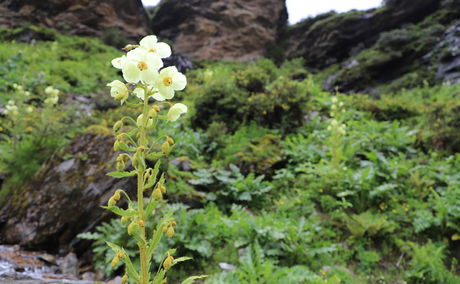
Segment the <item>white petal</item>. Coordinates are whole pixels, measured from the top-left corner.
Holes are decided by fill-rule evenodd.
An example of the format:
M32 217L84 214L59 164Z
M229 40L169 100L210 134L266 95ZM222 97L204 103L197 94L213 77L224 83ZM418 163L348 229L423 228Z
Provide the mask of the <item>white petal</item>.
M135 88L133 92L133 94L134 94L139 98L143 100L145 100L145 90L142 88Z
M165 99L160 93L156 93L152 96L155 100L160 101L164 101Z
M165 58L171 56L171 49L169 45L163 42L160 42L155 45L155 49L158 54L161 58Z
M140 80L141 76L140 75L141 71L138 69L136 64L130 61L124 65L124 66L122 70L123 76L126 81L132 83L136 83Z
M175 90L179 91L184 89L187 83L185 75L184 75L181 73L177 72L177 73L173 75L172 80L172 86L174 89Z
M171 87L163 86L165 85L161 84L158 86L159 92L165 99L172 99L174 96L174 89Z
M160 57L155 53L147 53L145 57L146 62L149 68L155 69L155 71L158 71L162 66L163 68L163 63Z
M144 37L140 42L140 46L141 46L147 49L151 49L155 48L155 44L157 43L157 37L153 35L151 35Z
M141 80L145 83L150 85L155 83L157 80L158 76L159 76L157 71L154 69L150 68L146 70L140 72Z
M126 61L126 56L124 55L121 57L116 58L111 61L112 66L118 69L122 69Z
M137 61L143 61L147 53L147 52L145 49L141 48L135 48L127 53L127 59Z
M174 105L169 109L167 117L168 120L173 121L177 120L180 116L181 114L186 113L188 109L187 106L181 103L178 103Z
M175 66L172 66L164 68L160 71L160 75L162 78L167 77L173 77L173 75L177 72L178 72L176 67Z

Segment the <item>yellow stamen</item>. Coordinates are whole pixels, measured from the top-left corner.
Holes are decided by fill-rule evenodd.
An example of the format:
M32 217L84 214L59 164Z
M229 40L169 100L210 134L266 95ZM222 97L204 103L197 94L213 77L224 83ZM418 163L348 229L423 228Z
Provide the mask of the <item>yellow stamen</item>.
M163 80L163 84L166 86L170 86L172 83L172 78L170 77L165 77Z
M139 70L143 71L148 69L148 66L145 62L141 61L137 64L137 66Z

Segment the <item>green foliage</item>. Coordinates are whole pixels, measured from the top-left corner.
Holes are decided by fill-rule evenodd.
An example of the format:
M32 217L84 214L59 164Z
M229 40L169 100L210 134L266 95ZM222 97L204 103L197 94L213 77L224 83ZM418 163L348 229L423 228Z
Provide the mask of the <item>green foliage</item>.
M254 122L262 126L270 128L278 127L289 131L300 125L303 118L303 107L308 101L313 91L313 82L309 79L296 80L292 78L299 68L299 64L287 64L279 69L269 60L261 60L251 65L233 64L208 64L205 69L198 70L191 72L190 84L185 96L195 103L195 108L201 110L192 119L193 126L207 129L212 122L224 122L230 130L235 130L241 125L248 124Z
M426 245L420 246L414 243L409 243L410 249L409 251L412 257L410 264L410 269L406 273L408 280L412 283L429 283L427 284L442 283L451 284L460 282L460 278L447 269L444 264L445 256L444 252L445 246L430 242L429 241Z

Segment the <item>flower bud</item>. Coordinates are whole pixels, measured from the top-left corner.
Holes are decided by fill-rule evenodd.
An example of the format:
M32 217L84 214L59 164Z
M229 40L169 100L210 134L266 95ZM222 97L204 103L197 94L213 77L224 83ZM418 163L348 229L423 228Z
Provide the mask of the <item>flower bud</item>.
M155 106L151 108L148 113L149 117L156 117L158 113L156 110Z
M163 197L163 195L160 189L158 188L156 188L152 193L152 197L157 200L161 200Z
M168 143L171 145L174 145L175 142L174 141L171 137L167 136L167 138L166 138Z
M172 238L173 237L175 232L173 227L171 225L167 230L166 235L170 238Z
M163 264L163 266L165 270L169 270L172 266L174 259L172 256L168 255L168 256L165 260Z
M111 262L111 266L114 267L119 263L119 258L117 254L112 260Z
M123 122L124 121L120 120L116 122L113 127L113 132L116 132L114 133L118 132L123 125Z
M118 252L117 255L118 258L124 259L125 258L125 254L122 252Z
M117 171L122 171L124 170L126 166L124 162L125 161L119 161L116 163L116 167Z
M166 187L163 185L161 185L158 187L161 191L161 193L165 194L166 192Z
M125 225L130 221L130 217L128 216L124 216L121 218L121 222L124 226Z
M121 280L121 283L124 284L128 283L128 275L126 274L125 273Z
M164 226L162 229L163 232L167 232L168 228L167 226Z
M176 226L178 224L174 221L172 221L171 224L171 226Z
M143 220L139 220L139 226L141 227L145 227L145 224Z
M116 201L117 202L113 196L109 199L108 204L108 206L112 206L116 205Z
M131 222L127 229L128 235L132 235L137 229L138 231L139 225L137 223L133 221L134 222Z
M120 149L119 143L120 144L119 140L116 140L114 143L113 151L114 150L115 151L119 151Z
M162 152L165 154L169 154L170 150L170 144L166 141L162 144L161 149L162 147Z
M118 190L114 193L113 197L115 201L119 201L121 197L121 196Z

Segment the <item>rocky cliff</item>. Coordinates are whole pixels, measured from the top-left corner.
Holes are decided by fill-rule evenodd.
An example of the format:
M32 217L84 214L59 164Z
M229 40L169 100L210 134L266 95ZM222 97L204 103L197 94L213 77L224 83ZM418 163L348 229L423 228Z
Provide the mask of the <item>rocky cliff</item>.
M48 0L44 1L28 0L2 0L0 3L0 27L17 27L29 23L47 26L71 35L81 35L101 37L105 32L112 30L115 34L114 37L118 34L128 38L136 38L148 34L148 18L142 4L141 0L125 1L127 0L100 0L96 1L88 0Z
M191 0L187 1L175 0L161 1L152 19L152 26L153 32L174 42L174 49L194 60L227 60L250 61L264 56L268 45L278 39L280 33L287 23L287 12L284 0L228 0L224 1L206 0Z

